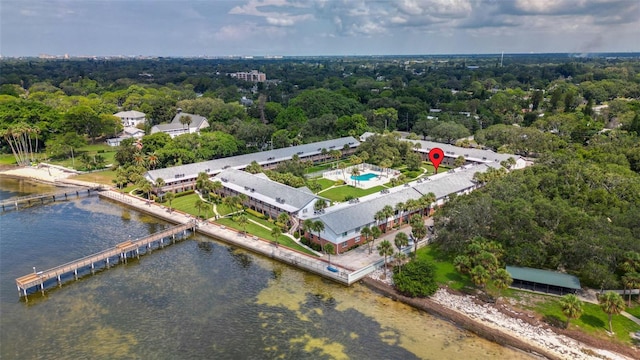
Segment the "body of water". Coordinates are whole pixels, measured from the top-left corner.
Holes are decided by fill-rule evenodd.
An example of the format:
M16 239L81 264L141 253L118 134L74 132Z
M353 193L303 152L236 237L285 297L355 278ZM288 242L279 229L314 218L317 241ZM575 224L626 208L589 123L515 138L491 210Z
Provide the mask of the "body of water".
M398 359L449 359L459 357L467 359L528 359L529 355L491 343L444 321L379 295L360 285L345 287L288 266L198 235L128 262L49 290L43 296L38 292L30 295L28 303L19 299L15 278L30 273L33 267L43 270L104 249L131 237L140 237L161 230L169 224L93 196L0 213L0 359ZM51 188L18 180L0 178L0 199L36 192L49 192Z
M374 178L378 177L379 176L373 173L364 173L366 174L358 175L352 175L349 177L353 180L364 181L368 181Z

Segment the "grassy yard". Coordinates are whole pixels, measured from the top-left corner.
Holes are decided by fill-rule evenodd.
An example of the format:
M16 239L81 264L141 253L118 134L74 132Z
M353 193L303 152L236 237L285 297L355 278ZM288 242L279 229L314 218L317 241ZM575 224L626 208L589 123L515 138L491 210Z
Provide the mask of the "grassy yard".
M335 184L335 182L331 180L323 178L318 178L311 181L314 181L321 185L322 187L321 191L325 190Z
M553 325L564 326L566 318L562 311L560 304L560 297L518 290L512 288L502 291L500 296L516 300L520 307L533 311L540 315L543 320ZM436 281L456 290L460 290L466 287L474 287L469 277L461 274L456 270L452 262L448 259L433 246L428 246L418 250L418 257L429 260L436 265ZM586 333L609 340L612 338L608 335L608 316L602 310L598 304L586 303L583 306L583 313L581 318L571 320L571 327L576 327ZM633 341L628 333L640 331L640 326L621 315L614 315L612 321L615 339L628 345ZM494 296L498 295L498 291L489 284L485 290ZM626 311L630 313L640 315L640 304Z
M601 309L599 305L590 303L583 303L583 313L580 318L571 320L571 327L576 327L586 333L591 334L606 339L610 339L608 332L608 315ZM562 312L560 304L560 298L552 296L548 296L536 294L540 301L536 303L533 309L544 317L544 319L551 323L565 324L566 317ZM632 340L629 333L632 332L640 331L640 326L621 315L614 315L612 319L612 324L616 339L625 343L629 344Z
M632 295L632 298L631 307L625 309L626 312L640 319L640 304L636 301L634 301L634 297ZM624 297L625 301L625 307L628 303L627 302L627 298L626 296Z
M48 160L48 162L53 164L76 169L81 170L83 166L80 158L82 154L86 154L90 156L97 155L101 155L104 159L106 164L114 164L114 157L117 151L117 147L112 147L108 145L104 144L90 144L74 150L74 156L72 159L71 157L64 159Z
M172 208L197 216L198 215L198 211L195 206L195 202L200 198L197 194L191 194L186 196L176 197L172 202ZM214 216L210 205L209 203L205 211L200 212L200 215L206 218L210 218ZM168 202L165 202L165 206L169 206Z
M452 261L446 259L442 253L433 246L427 246L418 250L417 256L422 259L426 259L432 262L436 267L436 281L441 284L446 285L451 289L460 290L467 286L473 286L473 284L468 277L459 273L455 268Z
M368 189L357 188L347 185L343 185L345 186L336 187L325 191L321 191L318 195L322 196L334 201L344 201L346 196L360 197L378 192L386 188L382 186L375 187Z
M96 172L85 174L78 175L71 177L73 179L98 183L112 186L114 185L113 181L116 177L116 172L112 170L103 170L105 171Z
M215 221L217 223L221 225L241 231L245 231L245 228L249 235L250 236L257 236L263 239L274 242L274 239L271 235L271 231L249 221L244 228L235 222L230 218L222 218ZM312 252L296 243L291 239L285 236L281 236L278 238L279 244L290 248L310 255L315 256ZM248 217L253 218L250 214Z
M14 165L16 164L15 157L12 155L14 154L0 154L0 165Z

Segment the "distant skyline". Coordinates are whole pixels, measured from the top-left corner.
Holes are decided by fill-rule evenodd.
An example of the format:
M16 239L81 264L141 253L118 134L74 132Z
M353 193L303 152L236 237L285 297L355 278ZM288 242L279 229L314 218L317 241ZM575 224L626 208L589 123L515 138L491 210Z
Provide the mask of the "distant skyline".
M204 1L180 0L0 0L0 55L7 57L49 55L90 56L244 56L279 55L286 56L343 55L465 54L501 53L549 53L640 52L640 0L388 0L216 0Z

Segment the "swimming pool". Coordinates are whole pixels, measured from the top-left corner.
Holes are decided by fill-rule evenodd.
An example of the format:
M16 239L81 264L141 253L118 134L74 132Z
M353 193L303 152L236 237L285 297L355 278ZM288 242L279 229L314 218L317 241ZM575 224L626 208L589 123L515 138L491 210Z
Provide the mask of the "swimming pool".
M378 175L373 173L366 173L361 175L355 176L351 175L353 176L349 177L353 180L362 181L368 181L374 178L378 177Z

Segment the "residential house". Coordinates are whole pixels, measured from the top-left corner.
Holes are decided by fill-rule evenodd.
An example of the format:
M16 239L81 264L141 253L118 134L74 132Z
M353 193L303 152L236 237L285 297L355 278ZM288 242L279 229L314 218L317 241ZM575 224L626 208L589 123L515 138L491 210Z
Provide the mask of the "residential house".
M141 112L133 110L128 111L122 111L113 115L121 119L122 125L125 127L135 127L142 124L146 123L146 115Z
M178 109L178 113L169 124L162 124L156 125L151 128L151 134L162 132L169 134L173 138L182 134L197 133L201 130L210 126L206 118L199 115L183 113L181 109Z

